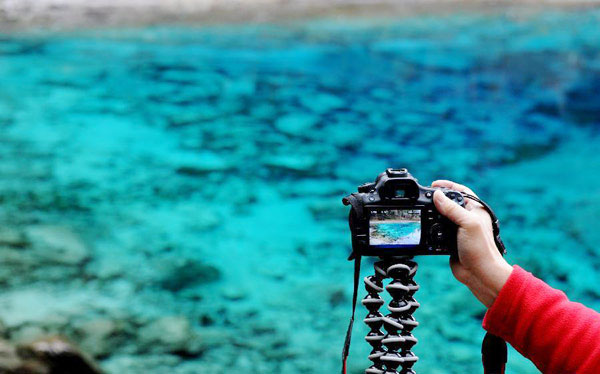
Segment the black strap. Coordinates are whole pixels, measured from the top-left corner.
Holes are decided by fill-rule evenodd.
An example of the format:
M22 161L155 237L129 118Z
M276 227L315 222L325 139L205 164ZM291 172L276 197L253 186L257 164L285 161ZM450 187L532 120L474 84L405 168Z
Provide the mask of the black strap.
M482 343L482 361L484 370L484 374L504 374L507 360L507 346L504 340L488 332L486 334Z
M362 217L363 215L363 205L359 200L356 195L356 193L353 193L343 198L342 201L344 205L351 205L355 212L358 217Z
M354 286L352 304L352 314L349 323L345 339L342 355L342 374L346 374L346 363L349 352L350 345L351 341L352 331L355 315L355 310L357 301L360 272L361 256L357 254L354 259L355 260L354 267Z
M507 346L504 340L488 332L486 334L482 343L482 361L484 369L484 374L504 374L507 361ZM502 255L506 255L506 248L500 237L500 231L499 220L489 205L474 195L462 193L464 197L480 203L490 216L492 221L493 232L495 243L499 251Z
M354 227L356 219L364 219L363 214L363 204L358 198L355 193L347 196L342 199L343 205L351 205L352 209L350 210L349 217L349 222L350 230L354 231L355 227ZM355 256L359 255L357 246L355 246L355 238L353 234L352 236L353 240L352 245L352 251L347 260L351 260L355 259Z
M486 211L490 216L492 221L492 225L495 243L499 251L502 255L506 255L506 250L505 246L500 237L500 225L499 220L489 205L477 197L473 195L466 193L462 192L462 195L466 198L468 198L481 204Z

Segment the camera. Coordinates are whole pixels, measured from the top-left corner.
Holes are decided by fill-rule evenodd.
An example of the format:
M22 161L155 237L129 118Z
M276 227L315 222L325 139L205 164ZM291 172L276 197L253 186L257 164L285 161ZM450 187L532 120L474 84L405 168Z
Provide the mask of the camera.
M367 183L358 187L358 192L345 197L343 201L344 205L352 205L349 220L352 237L353 254L364 256L403 256L426 255L451 255L456 253L457 239L457 226L438 212L433 202L434 191L439 189L449 198L461 206L465 206L465 199L460 192L444 188L424 187L405 169L389 169L378 176L374 183Z

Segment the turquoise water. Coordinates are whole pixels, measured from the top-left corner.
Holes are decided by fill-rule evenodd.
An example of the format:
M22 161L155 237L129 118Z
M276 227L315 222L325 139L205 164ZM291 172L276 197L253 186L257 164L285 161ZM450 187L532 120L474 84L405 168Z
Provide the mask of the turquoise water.
M406 244L417 245L420 241L420 234L421 222L398 222L396 223L378 223L373 225L373 231L370 235L371 241L371 245L373 245L373 236L382 241L384 241L376 244Z
M522 14L514 10L489 14L466 13L397 19L317 20L289 24L176 27L3 35L0 39L0 249L2 257L0 307L5 336L18 342L49 334L64 334L94 356L108 373L224 373L233 370L249 373L336 373L350 307L352 265L346 261L350 241L341 198L388 167L408 167L423 185L441 177L467 183L498 212L510 259L576 299L600 311L599 275L600 161L600 35L598 10ZM419 319L416 372L430 374L480 372L481 320L485 309L451 275L445 258L419 258ZM359 374L368 364L369 346L360 338L367 330L357 322L348 371ZM533 366L512 350L508 373L537 373ZM362 274L371 273L370 261L365 261Z

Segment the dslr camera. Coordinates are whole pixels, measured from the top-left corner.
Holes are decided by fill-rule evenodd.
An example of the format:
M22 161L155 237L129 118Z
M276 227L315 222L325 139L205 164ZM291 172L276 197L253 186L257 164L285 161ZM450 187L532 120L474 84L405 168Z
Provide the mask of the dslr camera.
M433 202L434 191L438 189L458 204L465 207L465 199L460 192L444 188L430 188L419 185L417 180L405 169L389 169L378 176L374 183L367 183L358 187L358 192L345 197L342 203L352 206L349 219L352 238L353 255L371 256L451 255L456 253L457 241L457 226L438 212Z

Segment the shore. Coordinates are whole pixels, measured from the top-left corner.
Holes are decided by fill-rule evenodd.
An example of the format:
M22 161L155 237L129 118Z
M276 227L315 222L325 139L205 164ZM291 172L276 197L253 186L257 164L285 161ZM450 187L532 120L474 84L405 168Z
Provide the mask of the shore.
M206 24L226 22L261 22L286 21L305 18L324 17L344 17L379 16L398 17L421 13L437 13L455 10L459 7L466 10L496 10L500 7L505 8L518 7L519 14L527 14L550 6L557 7L587 7L600 5L600 0L575 1L563 0L543 0L539 1L527 0L489 1L457 0L403 0L399 1L387 0L336 0L324 2L319 0L118 0L99 0L95 1L73 0L0 0L0 30L5 31L29 29L33 28L66 30L70 29L121 26L140 26L161 23L173 23Z

